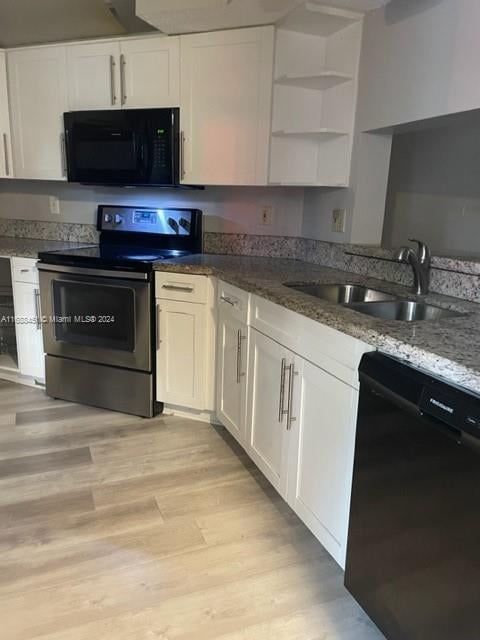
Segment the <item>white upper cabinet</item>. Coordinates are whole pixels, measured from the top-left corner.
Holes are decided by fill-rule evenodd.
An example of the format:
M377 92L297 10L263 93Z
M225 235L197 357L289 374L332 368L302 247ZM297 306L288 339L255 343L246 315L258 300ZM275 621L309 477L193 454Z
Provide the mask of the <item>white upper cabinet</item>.
M66 179L63 114L68 108L67 93L66 46L53 46L9 51L7 59L12 125L14 168L16 177L22 178L59 180Z
M67 53L69 106L70 110L107 109L119 108L121 103L120 82L120 47L118 42L109 42L105 43L89 43L67 46Z
M273 65L274 27L252 28L181 36L181 79L182 181L188 184L242 185L261 185L267 183Z
M13 173L11 146L11 137L8 98L6 66L6 57L4 52L0 50L0 177L12 177Z
M171 107L179 105L180 67L179 38L159 36L97 43L84 43L67 46L69 99L70 110Z
M178 107L180 100L180 39L176 37L159 37L129 39L121 42L121 56L120 63L123 94L122 103L125 108L174 107Z

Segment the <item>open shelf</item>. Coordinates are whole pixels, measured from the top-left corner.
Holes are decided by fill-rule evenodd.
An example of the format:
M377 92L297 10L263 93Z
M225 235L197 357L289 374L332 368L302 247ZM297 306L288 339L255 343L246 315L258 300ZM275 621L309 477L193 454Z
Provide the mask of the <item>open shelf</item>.
M322 37L327 37L343 29L356 22L362 20L363 14L346 10L329 7L310 1L294 10L279 24L279 28Z
M279 85L291 86L308 89L317 90L326 90L352 80L353 78L347 74L333 71L324 71L317 74L309 74L301 75L285 74L279 77L274 82Z
M315 130L277 130L272 132L272 135L278 137L290 137L288 136L297 137L335 137L346 136L350 134L348 132L327 128L320 128Z

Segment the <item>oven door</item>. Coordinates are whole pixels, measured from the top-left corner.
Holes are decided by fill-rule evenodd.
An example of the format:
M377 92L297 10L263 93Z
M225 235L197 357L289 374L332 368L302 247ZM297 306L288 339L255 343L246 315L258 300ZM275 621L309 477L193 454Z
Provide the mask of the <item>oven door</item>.
M46 353L50 355L150 372L152 367L151 344L151 303L152 287L146 274L39 264L41 302L44 345Z

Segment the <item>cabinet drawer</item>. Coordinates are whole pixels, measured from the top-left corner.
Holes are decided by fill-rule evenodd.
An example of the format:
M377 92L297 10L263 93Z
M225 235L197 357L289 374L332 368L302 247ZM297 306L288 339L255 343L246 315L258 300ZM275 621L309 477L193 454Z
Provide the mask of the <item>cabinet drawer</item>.
M207 300L207 277L194 275L164 272L156 272L156 297L160 299L200 303L206 304Z
M235 318L246 325L248 320L249 300L250 295L246 292L234 286L219 280L218 286L217 299L218 310L222 309L228 312L230 316Z
M36 264L38 262L34 259L24 258L11 258L12 279L13 281L37 284L39 280L38 271Z

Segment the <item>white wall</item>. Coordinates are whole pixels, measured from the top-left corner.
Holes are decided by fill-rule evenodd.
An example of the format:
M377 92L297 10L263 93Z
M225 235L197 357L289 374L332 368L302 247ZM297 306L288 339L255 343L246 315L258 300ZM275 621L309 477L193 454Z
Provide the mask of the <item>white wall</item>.
M384 7L370 13L365 18L360 69L356 144L353 157L351 187L346 190L330 190L324 193L307 192L304 219L304 234L326 240L377 244L381 241L390 156L390 144L389 133L394 125L480 108L480 83L478 79L480 60L480 0L393 0ZM345 234L332 234L330 230L332 208L347 208L347 228ZM386 129L386 136L377 136L361 132Z
M480 256L480 113L468 125L455 122L439 129L403 134L394 137L383 241L384 246L399 246L406 243L409 237L421 238L429 243L436 254L465 255Z
M0 180L0 217L11 218L87 223L94 224L97 204L125 204L197 207L205 213L205 230L210 231L221 231L231 233L246 233L275 235L298 236L302 233L304 190L299 188L211 187L204 190L171 190L153 189L99 188L55 182L12 180ZM265 226L260 224L260 209L261 205L272 205L274 209L272 225ZM60 217L49 213L49 195L60 198Z
M480 2L476 0L394 0L385 7L366 16L362 64L364 72L363 83L367 90L360 96L358 121L360 130L365 131L472 109L480 107L480 84L478 80L480 53L479 25L480 21Z

